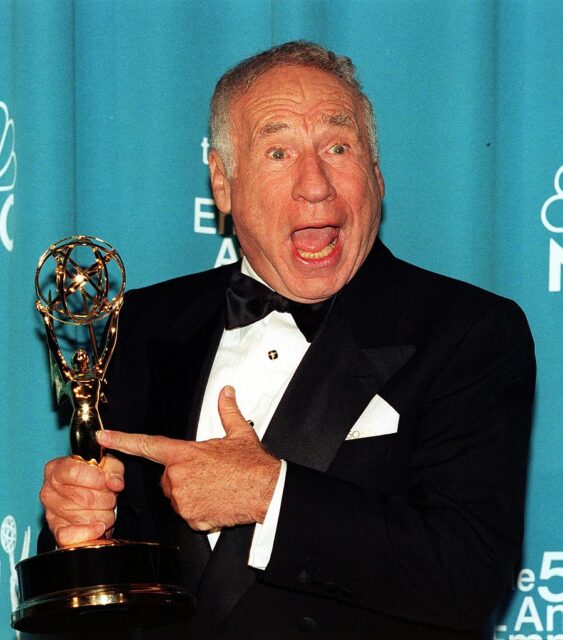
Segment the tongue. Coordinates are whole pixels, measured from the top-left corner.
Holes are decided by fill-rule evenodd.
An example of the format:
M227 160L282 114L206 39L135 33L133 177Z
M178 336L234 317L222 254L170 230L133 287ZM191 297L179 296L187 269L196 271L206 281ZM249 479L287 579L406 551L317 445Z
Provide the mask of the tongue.
M320 251L336 238L338 234L337 228L330 226L319 228L306 228L294 231L292 235L292 239L295 246L298 250L313 253Z

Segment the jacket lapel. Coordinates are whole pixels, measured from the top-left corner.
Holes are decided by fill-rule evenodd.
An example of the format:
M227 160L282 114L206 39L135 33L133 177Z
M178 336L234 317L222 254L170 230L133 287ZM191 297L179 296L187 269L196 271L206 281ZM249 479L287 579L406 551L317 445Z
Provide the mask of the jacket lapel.
M268 449L278 457L321 471L326 471L348 433L369 402L380 389L409 359L414 350L407 345L387 345L363 348L358 344L346 313L341 306L335 305L329 320L310 348L297 371L268 428L263 440Z

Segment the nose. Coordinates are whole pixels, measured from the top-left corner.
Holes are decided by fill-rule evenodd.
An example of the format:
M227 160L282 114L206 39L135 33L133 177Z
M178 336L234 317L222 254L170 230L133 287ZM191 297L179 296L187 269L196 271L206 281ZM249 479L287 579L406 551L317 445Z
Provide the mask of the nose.
M329 175L321 160L316 153L309 153L298 160L296 167L296 175L292 190L292 197L296 200L304 200L311 203L316 203L321 202L327 199L334 199L336 193Z

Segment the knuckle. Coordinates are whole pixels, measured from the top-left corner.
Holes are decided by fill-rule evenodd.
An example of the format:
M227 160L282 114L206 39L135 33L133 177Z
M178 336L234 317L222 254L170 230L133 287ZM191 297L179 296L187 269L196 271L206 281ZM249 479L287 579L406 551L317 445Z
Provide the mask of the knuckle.
M170 484L174 486L178 484L179 476L179 470L178 465L169 465L166 469L165 474Z
M44 471L44 476L45 480L46 480L52 476L56 465L56 461L54 460L50 460L45 464Z
M178 491L184 488L185 468L184 463L174 463L165 467L162 477L162 483L166 485L170 491Z
M143 456L149 457L152 452L150 436L146 434L142 434L139 439L138 443L139 449Z
M63 527L55 527L50 530L55 538L57 545L64 545L65 543L65 528Z
M44 484L41 488L39 494L39 498L41 503L46 510L49 504L50 488L46 485Z

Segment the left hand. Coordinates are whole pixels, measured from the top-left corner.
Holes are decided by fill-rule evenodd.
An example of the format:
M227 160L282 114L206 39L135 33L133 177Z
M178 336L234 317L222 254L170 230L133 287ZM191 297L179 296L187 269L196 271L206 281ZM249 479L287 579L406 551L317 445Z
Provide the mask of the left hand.
M263 521L273 494L282 462L265 450L252 427L248 424L237 407L233 387L224 387L219 396L218 408L221 420L226 433L225 437L201 442L178 440L165 437L105 430L98 432L98 440L104 447L151 460L165 466L161 484L164 494L169 498L174 509L188 524L192 529L206 531Z

